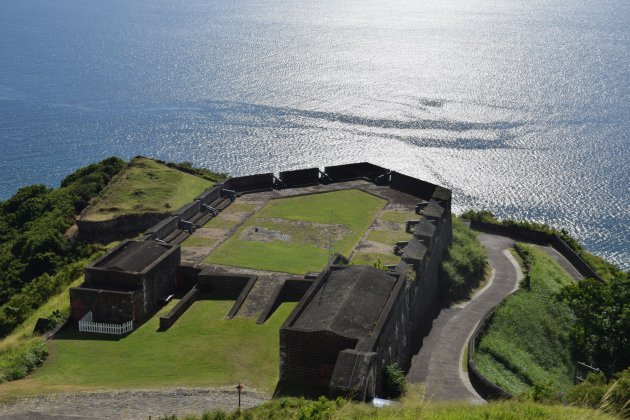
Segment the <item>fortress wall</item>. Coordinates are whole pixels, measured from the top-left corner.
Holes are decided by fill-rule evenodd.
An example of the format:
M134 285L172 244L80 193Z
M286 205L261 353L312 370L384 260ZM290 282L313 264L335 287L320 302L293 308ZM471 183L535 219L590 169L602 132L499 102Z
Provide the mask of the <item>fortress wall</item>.
M436 185L400 173L392 170L390 184L391 188L395 189L404 193L418 197L425 200L429 200L433 195L437 188Z
M190 263L182 262L177 266L176 275L176 290L183 291L190 290L193 286L197 284L197 277L201 270L201 269Z
M318 184L320 179L320 175L319 168L311 168L307 169L284 171L279 173L279 179L285 183L288 188L299 187L314 185Z
M121 215L110 220L98 221L79 219L76 222L79 231L78 236L81 240L92 242L107 243L117 240L119 240L134 236L144 231L164 219L171 215L166 212L162 212L156 213L151 212L142 214Z
M144 232L145 235L149 235L149 239L160 239L165 237L174 230L177 229L180 218L179 216L171 216L159 222Z
M330 381L339 352L346 349L353 349L356 345L356 340L343 337L328 331L303 331L296 329L287 329L281 328L280 333L280 381L300 384L328 386Z
M165 254L158 259L156 264L150 268L148 272L143 276L144 302L144 310L147 315L156 310L160 304L161 299L165 296L175 293L177 267L181 260L181 249L178 245L169 253Z
M205 190L194 199L199 200L204 204L209 205L220 198L220 192L221 188L219 186L215 186Z
M215 273L211 271L202 270L197 277L198 281L198 288L203 292L209 293L216 297L223 297L233 299L237 299L250 280L257 276L251 276L239 274L219 273Z
M239 193L248 193L262 191L269 191L273 189L274 179L273 173L260 174L231 178L221 184L222 188L233 190Z
M137 310L134 308L139 292L128 291L130 292L94 289L81 286L70 288L71 315L73 319L78 321L91 310L93 314L93 318L95 322L117 323L117 324L126 322L134 318Z
M182 221L188 221L194 216L201 211L201 201L194 201L190 203L183 206L173 213L173 216L178 216Z
M298 302L306 293L306 292L313 283L313 279L307 279L297 278L295 279L288 279L283 283L276 286L270 297L266 306L263 310L257 321L258 324L263 324L275 311L283 302Z
M330 176L333 182L339 182L356 180L360 179L373 180L377 177L389 173L388 169L366 162L358 163L330 166L325 167L325 173Z

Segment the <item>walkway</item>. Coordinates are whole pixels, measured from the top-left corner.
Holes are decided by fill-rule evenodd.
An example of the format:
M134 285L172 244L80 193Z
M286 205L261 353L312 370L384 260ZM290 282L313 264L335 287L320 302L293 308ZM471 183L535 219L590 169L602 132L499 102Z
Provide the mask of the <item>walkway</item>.
M407 378L410 383L425 383L425 397L429 400L462 400L474 403L483 403L484 401L475 391L470 383L466 372L462 369L464 349L474 329L486 312L498 304L515 290L522 275L517 264L507 250L514 244L514 240L501 236L479 233L478 238L486 250L489 262L494 269L493 275L486 287L470 301L443 310L434 322L430 333L424 340L420 351L413 359Z

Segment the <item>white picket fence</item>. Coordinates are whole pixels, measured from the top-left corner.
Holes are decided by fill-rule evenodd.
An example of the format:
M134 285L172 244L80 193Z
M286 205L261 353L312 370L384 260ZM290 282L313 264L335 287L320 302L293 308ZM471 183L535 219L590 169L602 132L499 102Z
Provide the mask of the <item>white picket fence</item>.
M79 332L90 332L95 333L114 334L121 335L133 330L133 319L127 322L122 324L114 324L94 322L91 310L79 321Z

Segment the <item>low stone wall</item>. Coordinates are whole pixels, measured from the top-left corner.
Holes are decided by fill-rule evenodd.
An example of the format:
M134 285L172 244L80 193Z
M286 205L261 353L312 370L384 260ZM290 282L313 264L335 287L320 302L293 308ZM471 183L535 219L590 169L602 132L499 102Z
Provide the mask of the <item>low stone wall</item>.
M189 290L196 285L198 281L197 277L201 270L201 269L190 263L183 262L178 265L176 272L176 290L181 292Z
M495 308L492 308L486 313L477 326L472 335L469 341L467 359L468 373L471 383L479 395L486 399L511 399L512 395L487 379L477 368L474 360L474 356L480 335L485 331L494 312Z
M159 318L159 330L164 331L171 327L176 321L194 302L197 298L199 291L195 286L169 311L169 313Z
M228 313L226 317L228 319L232 319L236 315L255 284L258 278L257 276L250 276L249 280L238 296L234 304Z
M165 237L169 234L174 230L178 228L179 216L171 216L159 222L151 227L143 233L151 239L160 239Z
M366 162L357 163L331 166L325 167L325 173L329 175L333 182L339 182L363 179L373 181L380 176L389 173L388 169Z
M256 276L236 274L222 273L217 273L210 271L203 270L197 275L198 287L202 292L211 294L214 297L219 297L233 299L237 299L250 280Z
M284 182L287 188L300 187L314 185L318 184L320 175L319 168L310 168L308 169L294 170L288 171L284 171L279 173L279 179Z
M76 222L78 229L78 237L83 241L106 243L134 236L144 231L164 219L170 216L170 213L162 212L157 213L149 212L150 213L123 215L119 216L112 219L100 221L78 219Z
M566 258L584 277L594 278L602 282L601 278L569 245L556 235L521 227L490 223L483 222L475 220L471 220L470 226L473 229L488 233L506 236L519 240L527 241L542 245L550 245Z
M263 174L260 174L238 177L231 178L221 184L222 188L229 189L237 192L238 193L245 193L261 191L269 191L273 189L274 181L274 177L273 173L267 173Z
M312 279L287 279L284 283L277 285L268 301L266 306L257 320L257 324L264 324L282 303L287 302L298 302L304 295L309 288L314 283Z

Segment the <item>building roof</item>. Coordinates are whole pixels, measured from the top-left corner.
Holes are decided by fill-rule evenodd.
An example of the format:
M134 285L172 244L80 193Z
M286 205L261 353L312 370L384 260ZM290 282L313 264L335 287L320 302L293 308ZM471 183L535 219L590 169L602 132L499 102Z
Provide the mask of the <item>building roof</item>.
M172 249L172 246L148 240L149 241L129 241L122 244L113 250L103 259L94 264L94 267L121 271L134 272L141 272L156 261L160 257Z
M297 320L293 323L292 327L306 330L315 331L327 330L346 337L360 339L368 336L373 329L396 283L397 278L381 270L368 266L358 265L334 269L324 283L317 291Z

